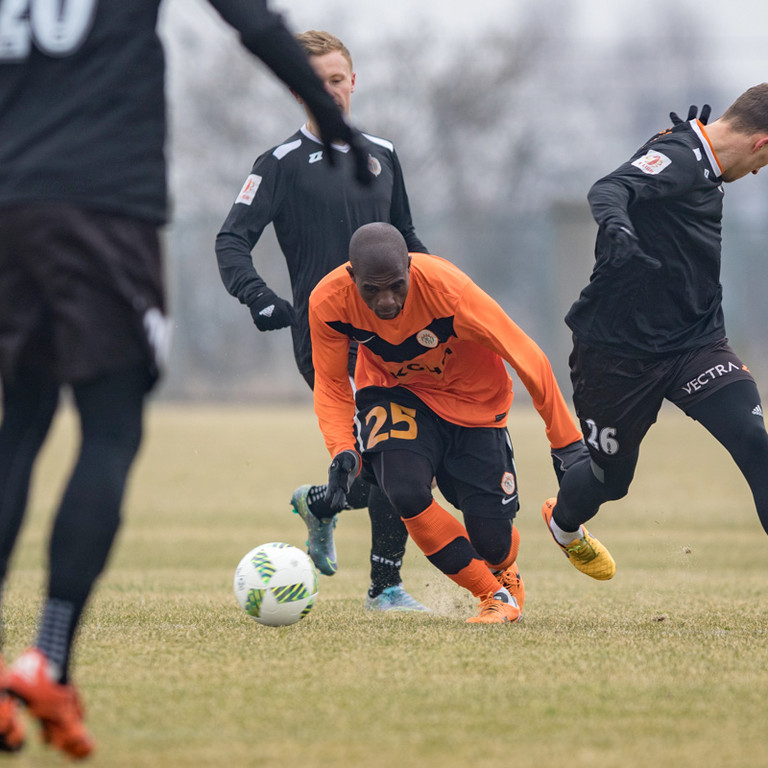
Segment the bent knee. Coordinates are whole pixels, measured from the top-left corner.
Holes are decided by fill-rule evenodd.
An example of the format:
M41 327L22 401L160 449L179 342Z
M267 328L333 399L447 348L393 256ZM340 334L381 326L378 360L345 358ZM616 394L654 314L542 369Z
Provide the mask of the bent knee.
M738 466L744 471L759 467L761 472L768 463L768 435L761 420L755 418L747 428L743 428L739 432L737 440L731 440L724 444Z
M634 476L635 464L633 461L631 464L625 465L619 464L604 468L600 475L596 474L597 479L601 482L603 489L603 495L605 501L621 499L626 496Z
M397 482L393 487L385 488L385 491L401 518L411 518L421 513L431 504L433 499L430 487Z

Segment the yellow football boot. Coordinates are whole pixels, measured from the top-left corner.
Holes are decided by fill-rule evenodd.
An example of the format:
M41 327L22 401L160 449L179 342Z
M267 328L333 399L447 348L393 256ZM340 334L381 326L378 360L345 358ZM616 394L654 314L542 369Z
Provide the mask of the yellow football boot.
M581 529L583 536L575 539L567 545L562 545L555 539L550 527L551 520L556 501L556 497L545 500L542 510L542 516L553 539L576 569L597 580L610 580L615 574L616 568L614 560L604 545L599 541L582 525Z

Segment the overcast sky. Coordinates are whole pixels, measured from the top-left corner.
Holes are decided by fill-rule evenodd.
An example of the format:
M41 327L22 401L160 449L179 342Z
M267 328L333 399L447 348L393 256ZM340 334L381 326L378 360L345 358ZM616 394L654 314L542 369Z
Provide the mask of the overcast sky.
M687 10L707 34L707 53L735 89L741 91L754 84L768 80L768 0L668 0L663 7L643 0L580 0L572 5L579 9L575 25L555 32L560 36L573 36L598 45L607 38L621 36L638 36L651 40L665 24L664 13L652 8L675 7ZM458 39L482 30L513 23L521 10L536 12L546 7L546 0L387 0L366 0L356 3L345 0L272 0L272 7L284 11L293 29L323 28L343 26L345 31L354 30L350 47L356 46L390 30L414 27L434 30L449 39Z

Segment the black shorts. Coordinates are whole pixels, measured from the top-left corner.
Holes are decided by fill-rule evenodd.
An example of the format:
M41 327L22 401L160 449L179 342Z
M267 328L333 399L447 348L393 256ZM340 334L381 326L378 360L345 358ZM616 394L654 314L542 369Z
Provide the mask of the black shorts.
M20 368L42 368L59 381L72 383L89 380L124 368L145 365L154 382L168 345L169 325L166 318L161 257L157 228L149 223L117 215L85 210L65 204L30 204L0 210L0 375L9 382Z
M519 506L517 480L512 444L506 428L460 426L442 419L406 388L399 387L389 388L367 387L356 393L358 439L365 465L370 454L388 450L408 450L425 457L431 462L438 486L447 500L460 510L482 517L514 518ZM373 475L368 466L367 478Z
M749 371L724 339L684 353L665 357L636 359L617 356L606 351L587 346L574 337L574 346L569 361L574 392L573 401L587 445L594 456L603 459L624 459L636 452L643 438L655 420L665 398L687 413L690 408L723 387L737 380L754 380Z

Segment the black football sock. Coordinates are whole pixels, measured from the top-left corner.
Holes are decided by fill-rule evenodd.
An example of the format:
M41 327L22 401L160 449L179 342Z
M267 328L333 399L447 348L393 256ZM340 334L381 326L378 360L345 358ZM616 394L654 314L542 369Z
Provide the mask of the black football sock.
M106 562L120 522L120 512L127 476L141 441L143 405L149 378L142 367L114 372L95 380L74 385L73 390L80 421L82 438L79 455L57 512L49 545L50 567L47 601L41 625L39 642L53 655L57 664L63 661L62 676L66 679L70 648L76 625L94 585Z
M376 486L371 486L368 502L369 515L371 520L371 584L368 596L375 597L388 587L400 584L402 579L400 572L408 535L404 523L386 495Z
M45 655L48 660L57 666L59 673L58 682L66 684L68 677L69 662L74 635L85 603L81 599L77 603L53 598L49 598L46 603L44 608L37 639L36 646Z

